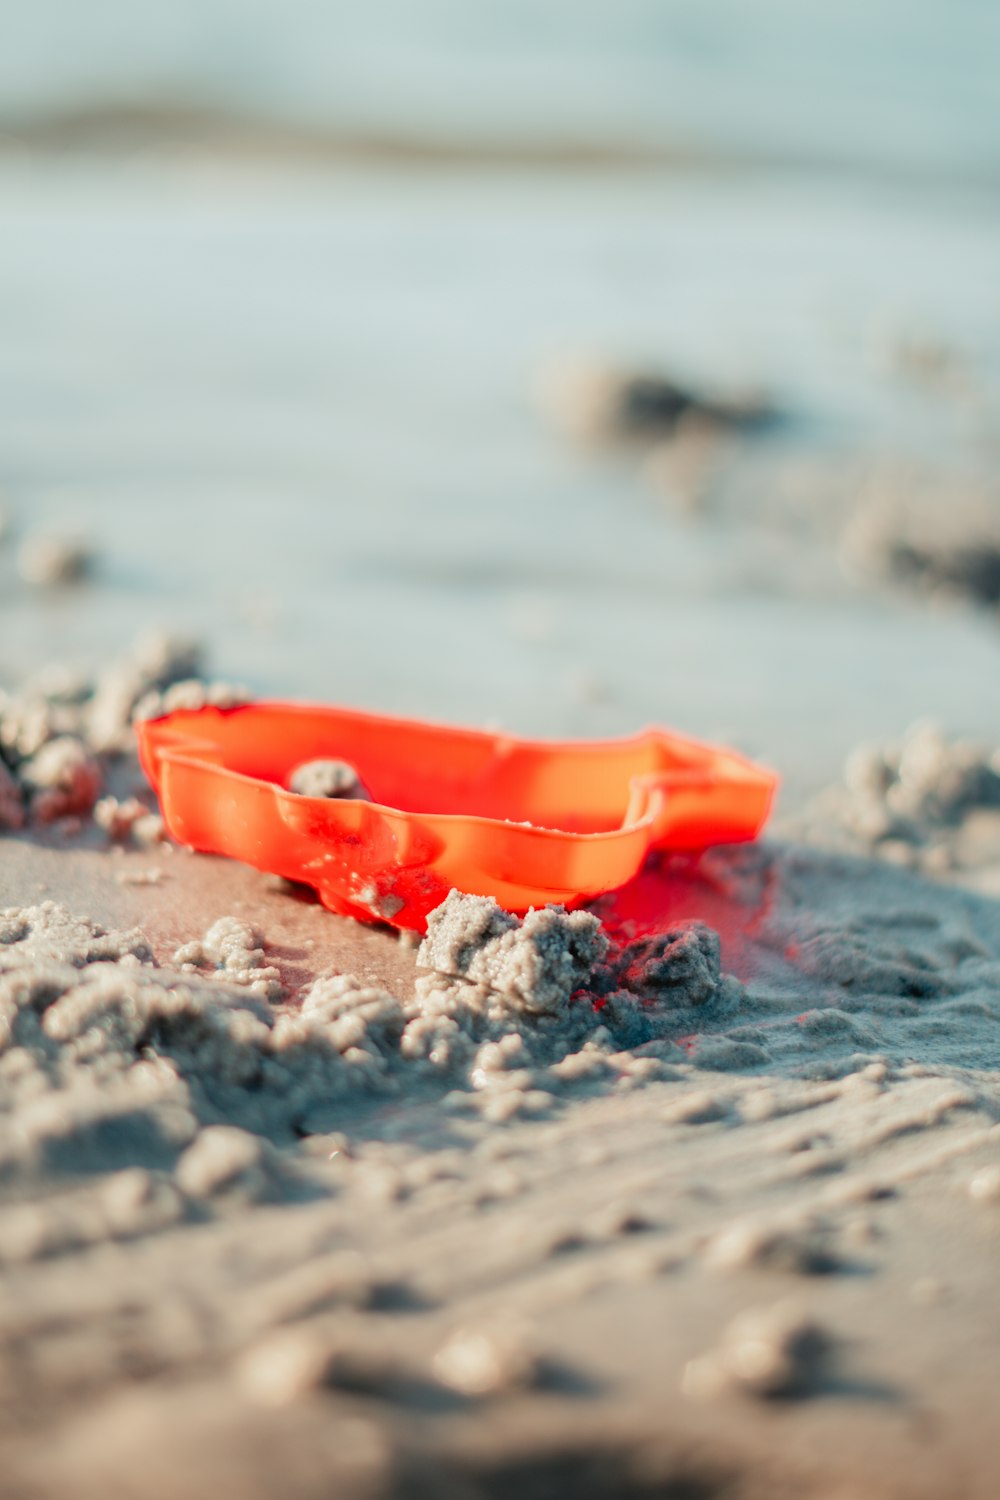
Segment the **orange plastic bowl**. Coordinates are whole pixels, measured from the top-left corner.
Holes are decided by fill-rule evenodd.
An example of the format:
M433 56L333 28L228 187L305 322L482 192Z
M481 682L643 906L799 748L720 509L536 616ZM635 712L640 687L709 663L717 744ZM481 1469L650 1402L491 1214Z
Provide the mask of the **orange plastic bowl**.
M580 904L629 881L652 849L691 850L755 838L769 814L778 781L774 774L734 752L654 729L612 742L547 743L378 715L346 708L263 703L228 710L180 711L136 726L142 764L159 797L166 826L175 840L202 851L228 855L260 869L314 886L323 904L335 912L424 931L427 915L453 888L493 898L513 912L548 903ZM355 767L375 800L370 802L305 797L285 789L293 770L305 761L343 759Z

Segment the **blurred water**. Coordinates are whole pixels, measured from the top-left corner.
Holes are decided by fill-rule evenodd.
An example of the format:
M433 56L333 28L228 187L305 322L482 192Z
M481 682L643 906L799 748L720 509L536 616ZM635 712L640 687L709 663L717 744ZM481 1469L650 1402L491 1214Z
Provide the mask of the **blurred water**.
M0 6L0 121L14 122L60 110L154 103L180 110L198 104L314 123L338 135L372 135L401 141L643 145L780 161L821 162L997 180L1000 175L1000 6L987 0L756 0L427 0L87 0L34 0L30 6L4 0Z

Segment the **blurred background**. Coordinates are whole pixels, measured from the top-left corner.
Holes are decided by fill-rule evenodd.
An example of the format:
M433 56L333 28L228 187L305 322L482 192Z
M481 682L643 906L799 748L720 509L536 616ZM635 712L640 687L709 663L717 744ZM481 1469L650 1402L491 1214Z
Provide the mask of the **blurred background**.
M780 767L791 802L832 778L848 747L933 715L948 729L1000 739L1000 9L990 0L842 0L479 0L240 0L38 0L29 8L0 0L0 682L13 682L53 658L94 665L154 623L206 639L216 671L263 693L337 700L547 735L622 734L653 720L732 741Z

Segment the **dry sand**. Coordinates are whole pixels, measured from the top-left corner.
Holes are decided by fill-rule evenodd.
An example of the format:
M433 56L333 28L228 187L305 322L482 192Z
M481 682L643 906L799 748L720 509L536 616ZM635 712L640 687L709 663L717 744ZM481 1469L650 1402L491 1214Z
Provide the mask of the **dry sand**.
M477 960L445 924L420 957L450 974L418 975L415 952L392 933L339 920L281 881L163 844L128 848L88 821L10 832L0 860L3 1139L0 1190L1 1491L6 1495L503 1495L507 1494L994 1498L1000 1487L994 1416L1000 1344L995 1268L1000 1239L1000 916L995 899L1000 839L984 839L982 819L996 816L986 755L956 792L956 753L937 742L936 762L925 744L920 795L890 797L914 851L939 846L945 822L950 856L935 872L902 868L883 827L871 838L872 767L885 801L891 750L812 817L809 837L852 842L853 853L780 842L656 864L598 910L613 953L577 932L567 988L590 966L595 997L569 1026L565 994L510 951L511 929L483 914ZM120 759L114 773L124 800L137 772Z

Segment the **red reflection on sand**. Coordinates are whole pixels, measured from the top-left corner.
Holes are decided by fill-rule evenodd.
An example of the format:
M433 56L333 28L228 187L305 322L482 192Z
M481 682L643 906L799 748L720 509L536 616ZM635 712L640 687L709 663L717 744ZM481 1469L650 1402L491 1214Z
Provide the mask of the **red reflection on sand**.
M743 849L714 850L708 855L678 856L654 856L631 882L593 905L613 940L627 940L658 935L678 924L698 920L716 929L721 938L723 967L744 981L752 976L754 939L773 908L776 894L776 875L767 860L753 866L747 863Z

